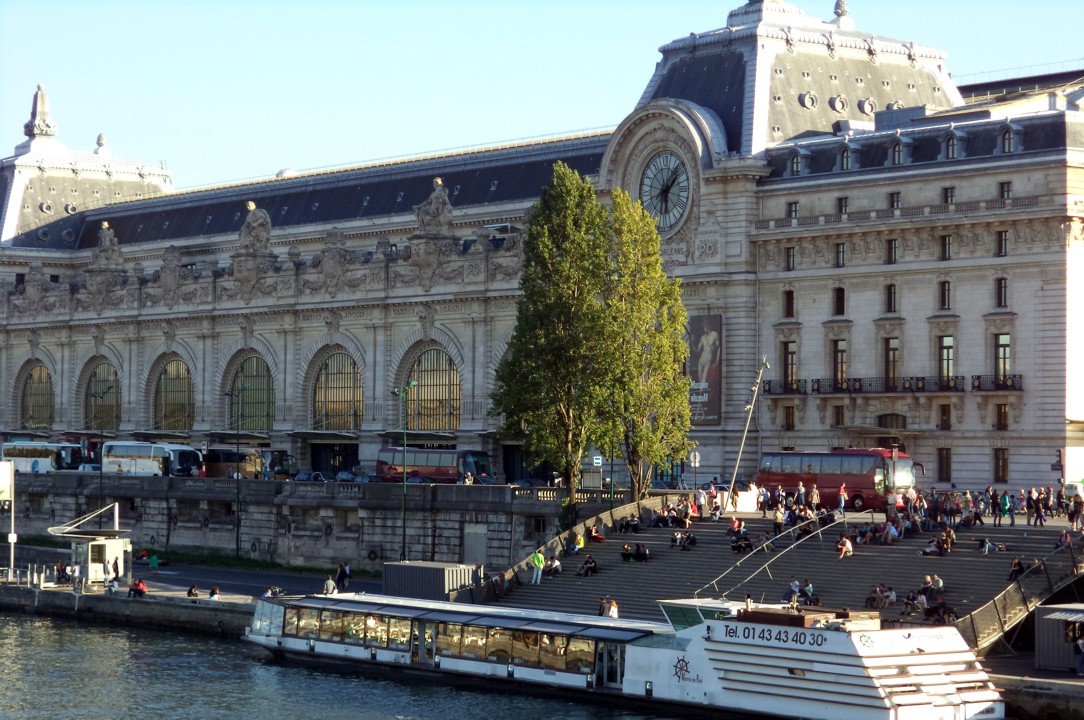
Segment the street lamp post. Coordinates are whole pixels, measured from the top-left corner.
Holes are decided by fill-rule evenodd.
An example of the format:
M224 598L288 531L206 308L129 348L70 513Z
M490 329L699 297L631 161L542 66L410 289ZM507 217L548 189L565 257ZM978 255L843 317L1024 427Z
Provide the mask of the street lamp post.
M406 401L409 391L417 386L417 382L412 380L407 382L402 387L392 388L392 394L400 398L403 437L402 446L402 488L401 511L401 530L402 534L401 543L400 562L406 561L407 557L406 545L407 469L407 422L408 418Z
M94 409L95 418L98 422L99 440L98 457L99 463L99 501L98 528L102 529L102 516L101 511L104 499L104 481L103 477L104 469L104 457L103 453L104 437L104 418L101 417L100 406L103 400L113 389L113 385L109 385L104 388L96 392L89 393L90 397L94 398L97 402Z
M230 398L233 408L235 427L235 469L234 476L236 501L235 506L235 527L236 543L235 556L240 558L241 542L241 480L239 467L240 463L240 434L242 399L242 393L247 387L245 383L237 383L232 390L226 391L223 395Z
M745 407L747 415L743 433L737 455L727 496L727 502L731 504L736 512L737 507L734 497L734 493L740 464L757 398L761 387L763 374L766 369L771 369L766 356L763 359L757 373L756 379L752 387L752 398Z

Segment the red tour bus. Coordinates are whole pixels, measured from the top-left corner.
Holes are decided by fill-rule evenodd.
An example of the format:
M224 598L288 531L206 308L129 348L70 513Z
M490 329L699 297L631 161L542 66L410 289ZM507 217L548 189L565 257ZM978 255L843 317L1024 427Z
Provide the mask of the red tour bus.
M792 496L801 480L808 496L810 485L815 482L820 493L820 505L836 509L839 504L839 489L841 484L846 483L849 506L857 511L868 509L884 510L886 493L891 492L899 496L915 484L915 462L905 453L883 448L843 449L826 452L781 451L763 453L756 480L759 487L766 487L773 493L777 484L781 486L786 494Z
M421 483L457 484L465 482L466 473L470 473L476 483L492 483L494 477L488 453L477 450L460 450L411 448L406 449L406 477L408 482ZM402 482L404 477L403 466L404 452L401 447L383 447L378 452L374 479L381 482Z

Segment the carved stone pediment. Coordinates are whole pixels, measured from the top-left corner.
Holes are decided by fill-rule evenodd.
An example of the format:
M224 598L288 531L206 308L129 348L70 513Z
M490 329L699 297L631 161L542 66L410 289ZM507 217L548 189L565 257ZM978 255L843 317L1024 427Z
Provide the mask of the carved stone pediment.
M99 315L108 307L121 307L124 302L124 287L127 276L123 270L105 268L101 267L89 267L84 270L86 289L77 296L77 308L81 310L92 310Z
M230 278L220 282L219 291L224 299L241 298L248 304L256 295L271 296L276 290L277 284L271 276L277 257L272 253L242 252L231 255Z
M303 288L315 292L324 292L333 299L341 292L369 285L376 282L377 276L375 272L364 269L363 257L345 247L341 230L333 228L329 231L326 248L313 258L301 281ZM371 257L371 251L367 257Z
M453 237L426 235L412 235L408 264L392 269L392 287L417 285L425 292L429 292L437 282L461 283L464 279L464 267L459 258L460 243Z
M60 287L48 279L40 262L34 261L30 266L23 283L17 286L14 293L9 298L10 309L13 315L23 315L41 313L50 313L66 306L65 299L60 296Z

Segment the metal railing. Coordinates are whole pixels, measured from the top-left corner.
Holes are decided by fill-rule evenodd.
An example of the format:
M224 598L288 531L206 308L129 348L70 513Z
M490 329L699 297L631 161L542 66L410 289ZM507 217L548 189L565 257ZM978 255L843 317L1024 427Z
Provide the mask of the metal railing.
M774 551L772 558L761 565L749 575L727 590L720 592L719 585L722 580L758 554L769 554L762 545L743 557L720 575L694 592L694 598L698 596L709 588L724 598L750 581L762 572L766 572L768 577L772 579L771 566L797 548L813 538L818 538L823 549L823 536L825 532L841 525L847 535L848 524L855 521L853 515L865 516L869 514L871 523L874 517L872 509L861 513L853 512L851 517L845 516L841 519L819 527L807 536L796 537L803 528L819 525L820 520L816 518L797 524L779 535L772 538L772 544L790 539L790 544L783 550Z
M957 620L954 625L971 647L976 650L987 648L1001 638L1006 632L1026 618L1034 608L1055 592L1075 580L1084 570L1084 538L1078 538L1052 552L1027 570L1007 588L988 603Z

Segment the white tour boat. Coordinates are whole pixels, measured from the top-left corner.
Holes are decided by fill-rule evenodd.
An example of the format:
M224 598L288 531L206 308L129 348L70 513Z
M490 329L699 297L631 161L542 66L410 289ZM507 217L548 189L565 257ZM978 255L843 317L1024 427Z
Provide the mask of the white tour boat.
M1005 717L1004 702L972 650L951 625L882 629L878 612L833 610L817 607L757 606L712 599L667 600L659 603L669 623L661 623L424 600L361 593L260 599L246 637L278 658L368 668L388 668L579 691L611 701L621 698L665 712L679 707L726 711L731 714L825 720L997 720Z

